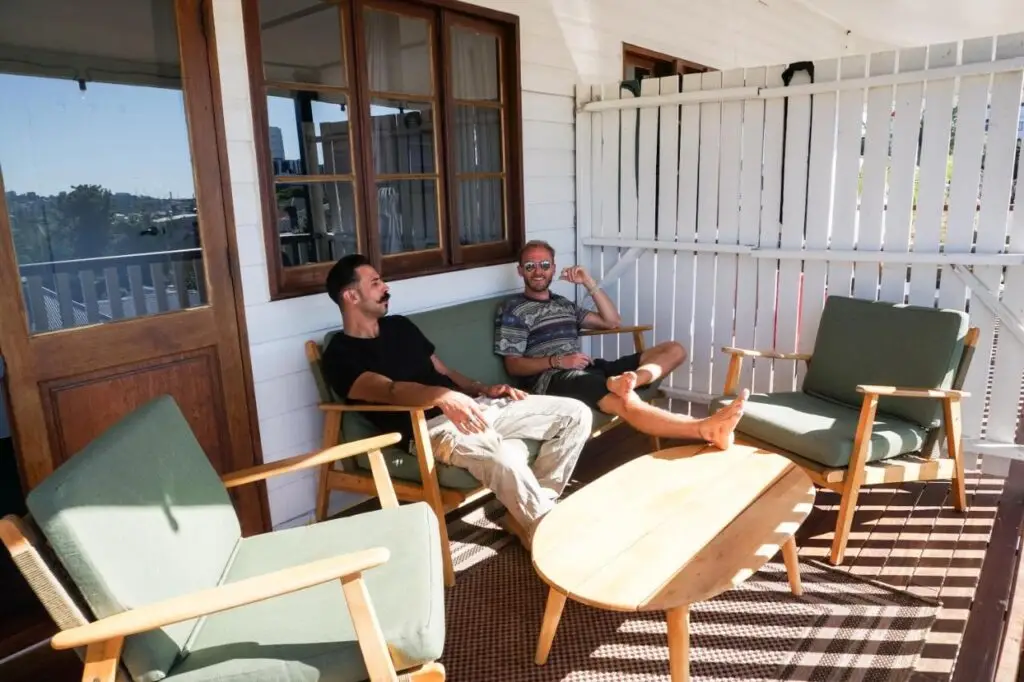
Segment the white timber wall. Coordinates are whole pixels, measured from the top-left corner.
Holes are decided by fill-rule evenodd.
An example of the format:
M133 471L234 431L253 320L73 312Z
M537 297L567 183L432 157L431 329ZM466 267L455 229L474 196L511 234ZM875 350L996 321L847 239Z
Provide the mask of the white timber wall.
M558 249L558 263L569 264L575 261L574 84L583 81L605 81L621 76L623 41L717 67L790 59L806 53L836 55L852 49L872 49L874 44L847 34L845 28L807 12L794 0L781 0L768 5L754 0L694 0L670 11L659 0L495 0L479 4L520 16L524 131L525 213L528 238L545 238ZM315 407L316 393L303 353L303 342L339 325L339 314L325 294L271 302L267 278L267 260L262 233L260 201L240 0L212 0L234 210L263 455L266 462L317 449L322 418ZM520 286L513 266L499 266L396 282L393 286L393 312L409 313L514 291ZM273 526L306 523L314 506L315 474L307 472L273 479L268 485ZM337 493L332 496L332 512L357 500Z
M981 339L965 384L964 435L970 453L1022 456L1024 448L1015 445L1024 359L1024 211L1012 209L1011 194L1024 201L1024 158L1015 157L1024 78L1024 33L815 61L815 84L801 71L783 88L784 65L689 75L679 79L644 80L639 99L617 84L579 88L578 151L580 254L605 280L628 324L655 324L655 340L677 339L690 350L690 360L670 377L666 394L699 402L721 393L728 361L722 346L810 353L825 297L831 294L968 311ZM740 383L758 392L798 390L803 377L804 364L787 360L746 362ZM987 458L982 465L991 474L1005 472L1009 459ZM608 357L625 350L607 338L593 352Z

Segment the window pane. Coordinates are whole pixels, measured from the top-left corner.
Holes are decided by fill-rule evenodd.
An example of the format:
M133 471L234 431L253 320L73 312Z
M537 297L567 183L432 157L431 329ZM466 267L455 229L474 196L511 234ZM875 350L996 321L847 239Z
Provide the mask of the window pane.
M458 219L460 243L464 245L479 244L504 240L504 209L502 193L502 178L488 178L459 181L459 192L458 201L459 215Z
M191 155L181 82L174 0L140 3L123 0L104 3L102 11L85 11L83 3L66 0L22 0L0 3L0 44L13 47L19 58L0 67L0 166L6 191L6 203L31 333L38 333L201 306L207 301ZM132 40L109 41L109 25L116 19L118 33ZM42 26L60 27L53 32L40 30ZM130 58L131 70L122 66Z
M432 95L434 91L432 79L432 61L430 45L430 26L426 19L367 8L364 15L367 68L371 91L417 95Z
M456 157L456 168L458 173L499 172L503 171L502 147L501 112L498 108L483 107L460 106L456 108L454 138Z
M341 86L346 86L347 80L342 39L342 21L338 4L312 0L261 0L259 9L261 28L261 42L264 66L264 75L267 80Z
M292 175L349 174L353 173L347 101L346 96L341 93L272 91L267 99L271 157L274 175Z
M493 34L478 32L464 26L453 26L451 33L451 67L455 99L478 100L499 100L499 81L498 37Z
M378 183L377 205L382 254L390 254L439 248L439 235L437 215L437 189L435 180L402 180Z
M332 262L344 255L358 251L358 241L354 192L351 182L326 182L318 183L278 184L275 188L277 207L277 228L283 265L287 267L319 262Z
M434 173L436 169L433 116L433 107L428 104L375 99L371 104L371 135L375 171L378 175L387 174Z

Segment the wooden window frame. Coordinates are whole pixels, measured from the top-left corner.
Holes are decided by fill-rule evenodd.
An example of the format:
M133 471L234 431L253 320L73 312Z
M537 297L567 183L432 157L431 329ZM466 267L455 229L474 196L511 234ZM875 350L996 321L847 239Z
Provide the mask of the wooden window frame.
M666 66L670 72L664 75L670 75L674 74L683 75L691 73L700 73L717 70L711 67L656 51L623 42L623 78L626 78L628 66L632 65L647 68L654 74L658 65Z
M346 63L346 86L301 87L346 94L355 133L351 135L352 178L356 213L358 247L388 279L393 280L514 262L525 235L519 17L455 0L346 0L342 4L341 46ZM369 103L373 97L368 78L356 67L365 63L363 12L366 7L426 18L430 25L433 89L432 96L405 95L412 100L432 101L434 113L435 164L437 179L439 247L432 250L381 255L376 201L370 201L368 185L377 186L372 153ZM502 172L479 174L501 178L505 240L466 246L458 238L458 180L467 174L457 172L453 137L455 109L464 102L454 97L449 33L454 26L464 26L498 36L499 98L493 105L502 110ZM277 234L275 178L271 156L266 92L269 87L296 89L300 85L265 80L258 0L243 0L243 18L255 136L257 170L271 301L321 293L330 262L285 267L282 262L280 241ZM306 176L286 177L297 184L309 182ZM319 182L330 179L317 175Z

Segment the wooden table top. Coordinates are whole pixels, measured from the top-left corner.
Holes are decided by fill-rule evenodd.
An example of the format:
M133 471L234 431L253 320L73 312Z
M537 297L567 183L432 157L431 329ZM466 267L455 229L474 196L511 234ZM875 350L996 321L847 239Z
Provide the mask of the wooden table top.
M808 476L785 457L748 445L737 445L723 452L700 444L661 450L630 461L562 500L539 524L532 542L533 567L545 582L575 600L599 608L624 611L665 610L711 598L746 579L770 559L797 530L813 506L815 490Z

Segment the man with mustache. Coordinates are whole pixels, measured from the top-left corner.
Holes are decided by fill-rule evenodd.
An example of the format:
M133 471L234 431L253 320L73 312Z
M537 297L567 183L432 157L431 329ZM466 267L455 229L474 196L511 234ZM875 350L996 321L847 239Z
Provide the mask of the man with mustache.
M388 316L390 289L364 255L354 254L343 257L329 270L325 290L341 311L344 329L333 337L322 354L322 372L334 391L350 402L404 405L428 405L428 433L436 459L465 469L491 490L508 511L504 524L529 549L536 524L551 509L568 482L592 427L592 411L578 400L553 396L530 395L505 384L488 386L468 378L448 366L436 355L434 346L411 320L401 315ZM400 412L364 412L381 432L400 432L412 448L412 425L408 414ZM525 448L518 438L543 441L531 470Z
M506 369L511 376L520 377L521 385L538 394L560 395L579 399L593 408L621 418L639 431L657 437L705 441L725 450L734 443L734 432L749 395L745 389L728 407L705 419L696 419L659 408L641 400L634 390L636 386L648 384L672 371L684 361L686 353L681 345L673 341L661 343L645 351L613 360L592 359L581 352L580 330L585 328L614 329L620 325L621 318L613 303L582 266L573 266L562 271L562 279L585 287L594 300L597 311L588 311L549 290L555 272L554 249L547 242L535 240L525 244L520 253L518 271L524 282L524 292L509 299L501 306L495 321L495 353L503 357Z

